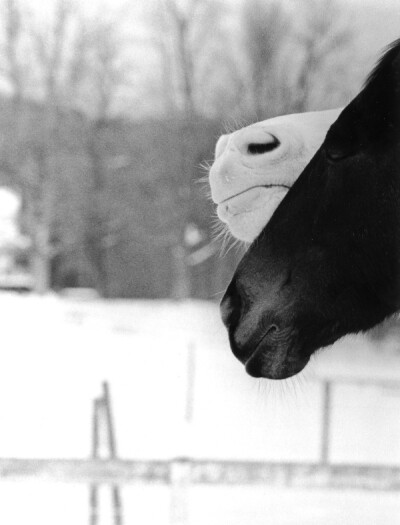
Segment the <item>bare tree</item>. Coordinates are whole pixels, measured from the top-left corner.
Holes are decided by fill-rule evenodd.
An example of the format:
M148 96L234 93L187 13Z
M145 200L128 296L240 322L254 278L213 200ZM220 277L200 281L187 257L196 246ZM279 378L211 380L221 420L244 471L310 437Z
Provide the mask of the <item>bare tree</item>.
M290 63L295 73L294 83L291 87L292 94L291 111L301 112L313 109L321 109L321 105L325 104L335 96L339 99L339 104L344 102L348 95L350 82L341 75L340 65L348 62L348 56L351 51L351 46L353 35L348 21L343 14L342 8L339 3L334 0L306 0L301 7L303 19L294 32L294 45L292 50L297 49L296 58L297 68L292 60ZM340 90L339 97L337 92L338 88ZM330 66L328 72L326 66Z
M187 0L183 2L176 0L159 0L150 14L151 41L158 57L161 74L158 80L162 86L162 93L164 97L166 109L187 114L200 112L202 98L205 94L209 86L210 77L207 65L212 59L212 53L214 45L219 39L223 33L221 22L224 18L225 10L223 4L218 0Z
M22 168L29 155L22 147L26 137L26 129L21 129L22 119L27 126L29 118L24 110L25 86L29 84L31 71L25 68L25 60L21 50L23 42L32 37L31 44L37 45L39 63L46 69L47 75L45 81L45 98L49 101L45 119L46 125L38 125L37 132L42 134L47 127L52 125L53 117L54 95L54 78L50 74L50 61L52 67L58 65L59 57L59 52L57 48L60 44L65 22L64 11L60 10L59 25L53 29L54 45L51 50L39 40L39 34L33 31L32 27L27 28L27 19L18 0L6 0L2 6L4 13L4 25L3 29L5 57L4 74L11 90L12 105L9 117L11 133L10 138L5 148L9 171L13 173L14 183L24 196L27 190L27 186L22 175ZM34 149L34 157L40 167L38 177L35 182L35 201L34 220L30 225L32 229L33 251L33 264L37 290L41 292L47 290L49 250L48 239L50 207L49 198L52 192L47 188L51 183L49 175L49 167L46 160L48 156L44 148L50 148L53 136L52 130L47 130L46 135L41 142L43 147Z
M201 118L201 95L207 91L209 75L204 75L204 63L209 56L210 46L217 34L222 11L222 4L214 0L189 0L182 2L175 0L160 0L157 5L157 10L153 12L151 21L152 39L158 58L162 75L159 80L163 87L164 106L169 114L173 114L179 125L179 131L174 153L178 160L178 167L175 173L171 170L169 174L170 180L163 188L168 188L168 197L170 209L180 211L171 215L170 232L168 236L175 277L172 294L176 299L190 296L191 291L189 255L188 231L191 221L191 204L193 200L193 174L196 167L193 163L193 149L196 121Z
M12 92L12 98L15 105L22 98L24 90L24 80L23 65L20 60L20 46L22 34L22 13L17 0L5 0L2 5L4 25L4 48L5 64L3 64L3 69L8 79Z
M51 262L54 255L54 247L52 241L53 222L57 203L57 180L55 170L55 161L57 154L60 129L59 108L61 104L60 84L63 72L65 56L65 47L72 15L72 4L67 0L56 0L54 21L49 31L32 25L29 29L31 33L33 51L41 80L43 92L43 125L37 129L36 143L32 152L37 168L38 173L36 190L37 196L33 226L33 267L37 293L45 293L50 289Z
M250 112L256 119L260 120L282 112L281 89L281 79L279 75L279 69L281 65L282 51L287 42L288 35L290 28L290 19L284 8L282 3L278 2L267 3L262 0L251 0L244 4L242 16L243 24L243 46L245 58L245 71L250 99Z
M1 159L1 165L3 172L7 173L10 179L11 185L19 186L18 173L18 154L22 122L21 104L25 93L26 77L27 66L22 59L23 19L23 14L18 0L4 0L1 5L1 13L3 41L2 43L3 55L0 67L3 78L7 83L11 93L12 104L7 120L9 132L6 136L3 145Z
M81 79L81 83L89 97L85 105L90 108L89 113L90 117L86 142L86 152L89 160L91 179L85 216L85 246L87 258L95 278L97 290L104 296L110 295L110 280L108 268L108 252L118 240L118 230L123 228L123 224L116 229L108 197L109 191L108 182L112 152L107 150L110 139L114 107L122 89L128 85L131 68L123 58L126 49L121 30L121 18L106 18L92 20L86 28L86 46L79 40L79 45L84 50L86 59L74 64L74 75ZM78 75L78 67L84 68L84 75Z
M68 186L68 181L60 179L60 165L63 149L68 148L70 131L64 122L76 111L86 113L84 129L86 133L83 149L90 165L91 185L87 190L88 206L80 211L86 214L86 233L93 238L93 231L97 231L96 249L90 250L91 243L87 243L86 258L94 273L99 290L105 294L107 280L104 269L104 237L109 238L104 201L106 175L107 153L102 149L105 129L120 91L130 72L122 57L125 50L117 21L106 16L86 19L72 0L56 0L53 17L45 23L37 21L34 16L25 16L19 0L4 0L3 7L4 60L3 73L10 86L13 101L10 119L12 133L5 149L8 172L12 173L26 203L25 209L32 219L25 221L32 240L32 267L36 290L40 293L46 292L50 286L52 260L60 248L60 232L56 230L61 188ZM29 86L35 86L34 93L29 91ZM26 68L27 55L30 66Z
M173 43L176 61L179 85L183 107L183 111L188 115L194 113L195 109L194 67L195 59L190 39L192 26L196 16L196 12L200 4L199 0L190 0L186 10L182 9L175 0L164 0L164 6L172 29L172 33L175 38Z
M261 0L251 0L244 4L242 15L243 34L244 74L250 96L249 112L256 118L260 119L288 112L299 112L342 104L346 100L351 82L342 77L342 66L351 49L352 33L339 4L334 0L306 0L299 5L295 4L291 10L285 10L284 4L276 2L268 3Z

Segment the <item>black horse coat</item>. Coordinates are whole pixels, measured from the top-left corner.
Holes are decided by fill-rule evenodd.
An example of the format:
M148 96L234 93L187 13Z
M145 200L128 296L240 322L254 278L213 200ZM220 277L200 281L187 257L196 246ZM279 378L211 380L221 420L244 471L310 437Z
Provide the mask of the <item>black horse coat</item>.
M249 375L279 379L289 377L301 371L317 349L331 344L344 335L369 329L400 309L400 39L391 45L368 78L363 89L343 111L331 127L322 145L278 207L269 223L250 247L240 263L221 303L222 317L228 329L231 347L235 355L245 366Z

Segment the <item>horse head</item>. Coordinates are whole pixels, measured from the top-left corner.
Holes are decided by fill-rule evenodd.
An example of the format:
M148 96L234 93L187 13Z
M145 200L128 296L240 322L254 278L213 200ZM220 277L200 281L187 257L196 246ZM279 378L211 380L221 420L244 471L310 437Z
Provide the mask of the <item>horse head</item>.
M388 50L369 77L362 90L344 110L330 128L323 143L278 207L268 223L243 257L221 303L222 317L228 329L232 351L252 376L282 379L300 372L317 349L330 345L344 335L369 329L400 309L400 236L399 232L400 210L400 40Z
M214 162L209 177L212 198L217 205L217 215L228 227L233 236L243 241L250 242L254 240L269 220L277 207L297 178L321 144L331 123L337 118L341 110L331 110L282 116L274 118L248 126L228 135L223 135L217 143Z

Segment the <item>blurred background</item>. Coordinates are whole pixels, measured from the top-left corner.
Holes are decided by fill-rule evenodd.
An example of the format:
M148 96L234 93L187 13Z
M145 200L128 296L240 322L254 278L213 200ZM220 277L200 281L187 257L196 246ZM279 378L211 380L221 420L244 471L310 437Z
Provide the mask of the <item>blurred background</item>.
M318 356L301 376L279 383L251 379L233 357L219 319L218 302L243 251L221 229L208 194L207 175L218 135L276 115L344 106L358 91L384 46L400 36L400 4L395 0L107 0L0 0L0 307L2 312L0 387L0 522L10 524L162 525L333 524L400 525L400 328L394 319L367 335L348 338Z

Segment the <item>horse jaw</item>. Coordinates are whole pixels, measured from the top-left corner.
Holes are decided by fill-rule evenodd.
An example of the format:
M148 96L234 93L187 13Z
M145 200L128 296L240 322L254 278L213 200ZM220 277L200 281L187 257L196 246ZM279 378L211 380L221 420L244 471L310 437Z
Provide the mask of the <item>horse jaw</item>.
M338 109L281 116L254 124L227 135L222 135L216 145L215 160L210 170L209 180L212 199L217 205L217 213L220 220L225 223L233 236L242 241L252 242L265 226L288 191L321 144L331 124L342 111Z
M249 243L252 242L272 216L274 212L288 191L289 187L276 185L278 186L265 187L261 186L252 188L237 196L231 198L217 206L217 215L222 222L226 223L231 234L238 239Z

